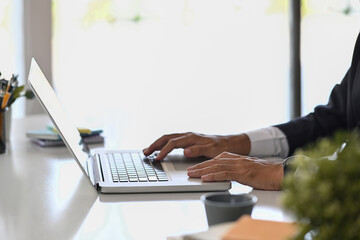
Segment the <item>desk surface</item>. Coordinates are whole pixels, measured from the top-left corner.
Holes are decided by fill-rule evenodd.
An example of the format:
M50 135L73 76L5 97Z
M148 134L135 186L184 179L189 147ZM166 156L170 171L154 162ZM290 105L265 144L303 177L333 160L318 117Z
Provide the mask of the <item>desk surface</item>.
M0 239L128 239L165 239L169 236L208 230L204 207L200 201L201 193L136 194L122 194L106 195L97 193L84 177L72 158L70 153L65 147L43 148L36 146L27 139L24 133L28 130L41 129L49 121L46 116L36 115L13 121L7 153L0 155L0 181L3 185L3 189L0 199ZM282 210L280 203L280 192L258 191L234 182L230 193L252 192L259 200L253 211L252 218L286 221L292 220L290 216Z

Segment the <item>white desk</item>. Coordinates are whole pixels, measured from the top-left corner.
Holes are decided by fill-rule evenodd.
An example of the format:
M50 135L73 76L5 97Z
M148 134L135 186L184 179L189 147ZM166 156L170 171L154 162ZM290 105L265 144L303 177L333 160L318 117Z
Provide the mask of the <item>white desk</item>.
M7 146L7 153L0 155L0 181L2 185L2 190L0 198L0 239L140 239L164 239L168 236L207 230L207 224L204 207L199 199L202 193L141 194L135 194L99 195L88 183L68 151L65 147L47 148L41 148L31 143L24 135L27 130L41 129L49 120L44 116L32 116L26 118L13 121L10 141ZM279 199L281 192L252 191L259 199L252 216L259 219L292 220L280 207ZM249 187L234 183L231 193L247 192L252 190Z

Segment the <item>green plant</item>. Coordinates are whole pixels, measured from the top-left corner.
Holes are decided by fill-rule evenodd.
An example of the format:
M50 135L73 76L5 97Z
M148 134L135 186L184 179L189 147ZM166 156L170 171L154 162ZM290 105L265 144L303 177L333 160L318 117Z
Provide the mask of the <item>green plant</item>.
M13 84L14 90L13 88L12 93L6 106L9 107L19 98L21 97L25 97L27 99L33 99L35 95L34 94L31 90L25 89L25 86L23 85L18 86L18 75L12 75L11 79L10 80L2 79L0 80L5 80ZM1 77L1 73L0 71L0 75Z
M298 151L296 155L304 155L309 158L298 157L289 166L294 169L284 177L283 187L284 189L283 198L284 207L294 213L300 228L299 234L293 239L304 239L305 234L310 234L313 239L325 240L338 239L359 239L360 219L360 140L358 132L349 133L341 131L335 134L334 137L323 139L303 150ZM346 141L346 146L343 148Z
M35 95L34 94L31 90L25 89L25 86L23 85L19 86L17 86L14 91L11 98L10 98L9 102L7 106L10 107L15 101L17 99L20 97L25 97L27 99L33 99Z

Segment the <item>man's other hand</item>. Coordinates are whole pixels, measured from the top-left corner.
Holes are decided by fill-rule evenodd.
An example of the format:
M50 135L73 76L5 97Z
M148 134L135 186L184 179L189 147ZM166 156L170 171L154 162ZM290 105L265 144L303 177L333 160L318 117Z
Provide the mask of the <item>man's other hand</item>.
M244 155L248 155L250 151L250 140L246 134L232 135L227 136L209 135L199 134L190 132L188 133L183 133L164 135L158 139L147 148L143 150L144 154L147 156L151 154L155 151L160 150L160 152L157 156L156 160L161 160L165 158L173 149L178 148L184 148L184 155L189 158L194 157L204 156L209 158L213 158L223 152L229 152Z
M242 184L248 185L256 189L269 190L280 190L284 172L282 163L269 161L252 157L244 156L225 152L212 159L193 166L188 169L188 176L196 178L200 178L204 181L236 181Z

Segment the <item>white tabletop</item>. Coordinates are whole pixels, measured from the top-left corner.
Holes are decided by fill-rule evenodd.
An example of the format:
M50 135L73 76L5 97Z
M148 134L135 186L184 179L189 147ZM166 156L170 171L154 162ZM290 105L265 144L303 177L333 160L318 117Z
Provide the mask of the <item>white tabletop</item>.
M0 181L3 186L0 198L0 239L144 239L165 239L170 236L194 232L204 231L208 229L204 207L200 200L201 193L133 194L114 194L110 195L98 194L82 174L66 147L42 148L30 142L25 135L26 130L42 129L49 121L46 116L37 115L12 121L10 140L7 145L7 152L0 155ZM281 208L280 198L282 192L262 191L254 191L249 187L234 183L230 193L251 192L258 197L258 202L253 211L252 218L288 221L292 218Z

